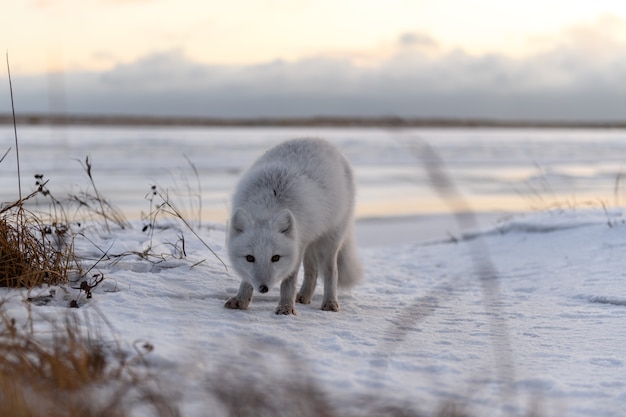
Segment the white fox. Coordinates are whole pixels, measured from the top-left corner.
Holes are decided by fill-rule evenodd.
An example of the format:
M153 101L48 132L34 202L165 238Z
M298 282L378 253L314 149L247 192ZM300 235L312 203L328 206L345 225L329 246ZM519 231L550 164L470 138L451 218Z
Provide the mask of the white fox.
M254 163L242 177L234 193L228 235L228 253L232 265L242 280L237 294L226 302L225 307L235 309L246 309L251 301L254 288L264 294L280 281L280 297L276 314L296 314L295 301L305 304L310 304L319 271L324 275L324 292L321 310L338 311L337 286L351 287L360 280L362 269L355 250L353 217L355 188L352 170L348 162L332 144L320 139L295 139L280 144L269 150ZM304 281L296 297L296 284L299 267L304 262Z

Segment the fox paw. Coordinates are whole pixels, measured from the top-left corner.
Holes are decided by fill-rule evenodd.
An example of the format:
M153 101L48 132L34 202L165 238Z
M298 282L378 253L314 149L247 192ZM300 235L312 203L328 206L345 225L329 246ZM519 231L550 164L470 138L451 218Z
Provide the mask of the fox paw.
M224 307L231 309L239 309L244 310L248 308L249 302L247 303L235 297L232 297L228 299L224 305Z
M297 294L296 298L296 302L303 304L310 304L311 302L311 298L310 296L306 296L302 294Z
M339 306L338 301L334 300L329 300L331 301L325 301L322 305L321 310L326 311L331 311L335 312L339 311Z
M296 312L294 306L290 305L280 305L275 309L275 313L278 315L288 315L293 314L291 315L296 315Z

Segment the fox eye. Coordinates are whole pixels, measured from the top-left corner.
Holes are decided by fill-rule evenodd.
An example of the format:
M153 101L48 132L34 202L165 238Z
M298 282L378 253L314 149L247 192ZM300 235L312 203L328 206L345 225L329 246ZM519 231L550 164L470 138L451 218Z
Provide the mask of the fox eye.
M245 257L247 261L251 263L255 262L255 257L251 255L246 255L246 257Z
M273 257L272 255L271 261L274 262L278 262L280 258L280 256L278 255L274 255Z

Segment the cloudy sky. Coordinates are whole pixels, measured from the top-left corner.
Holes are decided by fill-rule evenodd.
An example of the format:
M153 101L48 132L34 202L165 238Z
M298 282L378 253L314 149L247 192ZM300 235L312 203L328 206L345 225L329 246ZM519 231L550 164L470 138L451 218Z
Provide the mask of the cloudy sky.
M626 0L521 0L52 0L22 0L3 3L0 19L0 46L9 52L17 111L241 117L274 116L398 116L519 119L626 120ZM10 109L6 71L1 71L0 113Z

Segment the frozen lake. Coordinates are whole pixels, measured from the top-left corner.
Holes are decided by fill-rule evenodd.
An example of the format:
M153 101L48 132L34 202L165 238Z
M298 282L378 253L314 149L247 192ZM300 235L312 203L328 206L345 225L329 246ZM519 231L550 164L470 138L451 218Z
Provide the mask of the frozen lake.
M427 143L443 162L446 171L474 211L484 213L522 212L556 206L623 205L626 198L621 179L626 163L626 130L502 129L420 129L392 130L363 128L217 128L36 127L18 127L23 193L35 189L34 174L41 174L50 181L47 188L58 198L90 188L89 183L80 163L89 154L94 178L101 194L133 221L149 210L149 203L145 198L153 184L168 192L172 200L192 218L223 223L228 217L230 195L241 172L268 147L290 138L308 136L323 137L337 144L354 166L358 185L357 217L361 219L447 213L451 211L433 189L417 150ZM17 197L15 149L12 126L1 126L0 131L0 153L12 149L0 166L0 202L14 201Z

